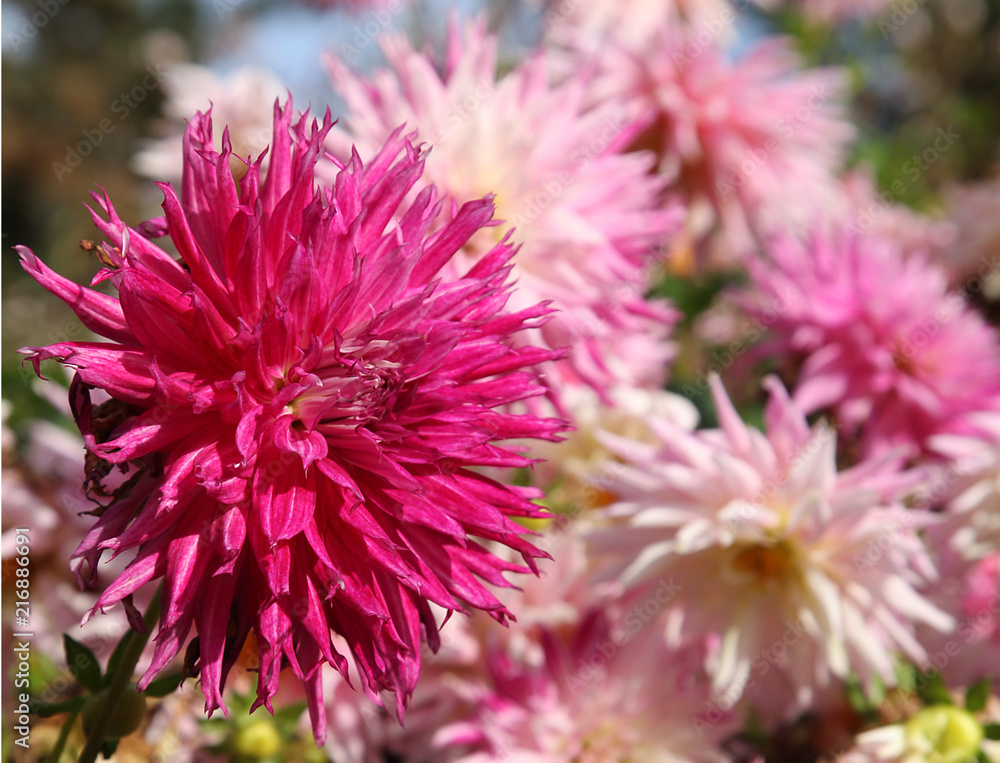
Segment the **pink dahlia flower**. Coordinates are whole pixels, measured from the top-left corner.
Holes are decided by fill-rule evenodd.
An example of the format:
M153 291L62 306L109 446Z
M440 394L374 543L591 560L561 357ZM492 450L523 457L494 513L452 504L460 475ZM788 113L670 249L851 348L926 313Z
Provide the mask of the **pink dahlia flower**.
M667 619L668 635L676 643L698 643L707 637L719 644L707 665L720 702L732 703L742 696L765 710L794 714L811 703L817 691L854 671L867 680L877 674L890 686L894 681L893 654L898 648L920 663L928 657L913 635L914 625L922 622L943 630L953 625L951 619L928 602L916 589L934 575L918 531L932 521L929 513L907 508L898 500L914 485L915 475L898 471L900 458L892 455L837 473L834 435L822 424L812 429L776 379L766 381L772 395L765 412L766 434L742 423L716 376L710 382L722 429L688 432L670 422L652 422L663 441L655 447L608 436L609 444L634 465L620 473L622 500L607 510L623 523L595 536L617 562L609 569L627 589L653 585L657 579L673 579L680 588ZM786 688L776 709L769 689L781 678Z
M1000 292L1000 177L989 181L950 188L946 196L948 214L957 229L957 239L954 246L940 252L940 260L967 286L984 290L991 299L996 300Z
M855 168L843 175L841 185L841 202L822 219L845 225L849 230L888 238L896 242L904 253L919 253L947 265L956 248L961 248L956 238L960 226L951 220L926 215L895 201L892 190L880 190L872 170Z
M929 542L936 554L936 563L942 577L928 592L928 598L954 618L956 626L951 634L943 634L924 627L918 631L918 637L930 656L933 667L950 687L967 687L986 679L991 681L995 692L1000 691L1000 549L994 548L991 554L973 563L945 547L945 531L955 529L954 522L947 522Z
M726 759L716 745L734 726L732 713L710 715L708 687L693 650L669 650L658 628L644 627L634 612L622 622L611 610L593 609L582 613L578 625L560 632L544 626L538 628L534 652L518 653L509 649L510 643L487 647L485 654L486 678L469 717L441 730L440 736L449 740L455 752L446 759L472 763L511 759L525 763L603 763L628 760L638 763L720 763Z
M788 237L776 237L768 247L769 259L748 262L757 293L743 301L753 317L766 317L775 341L770 351L786 353L802 363L793 397L807 414L827 407L835 410L840 430L863 437L863 450L870 453L901 444L928 448L928 438L943 432L968 433L975 428L968 417L978 410L995 410L1000 404L1000 354L996 334L965 302L962 293L949 292L946 273L917 254L905 258L896 242L876 235L854 235L840 229L830 234L816 232L807 244Z
M708 232L713 222L720 222L738 253L749 246L751 232L781 228L800 229L837 199L836 175L854 131L841 109L846 83L841 72L831 69L800 70L800 62L784 39L767 39L736 62L731 62L713 38L680 32L676 27L662 25L648 53L608 50L602 61L603 75L595 80L590 93L597 102L625 97L650 126L640 145L654 146L660 154L662 170L691 204L701 229L690 231L698 237Z
M131 477L79 547L74 562L81 581L93 580L102 551L136 550L135 560L101 595L94 610L109 608L150 581L163 578L163 607L154 659L138 686L147 686L197 627L202 687L208 712L222 706L221 688L251 630L259 650L258 704L269 706L285 664L305 682L317 740L326 736L320 673L324 662L346 670L344 657L331 645L331 629L345 638L369 690L395 692L403 706L418 677L421 639L437 643L429 601L449 610L484 609L503 622L508 612L480 581L509 586L502 573L528 568L497 559L483 545L494 541L517 550L531 570L538 552L511 518L538 516L537 493L503 486L468 469L481 466L527 466L531 461L494 443L505 438L556 438L560 423L493 409L541 392L525 369L554 353L512 346L512 333L542 323L548 307L505 312L511 246L502 240L461 277L441 278L444 265L493 215L489 198L467 203L434 233L428 233L440 208L432 188L425 189L401 216L398 204L420 177L424 157L396 132L365 164L355 155L329 187L315 190L314 169L331 122L292 121L292 104L276 109L269 169L262 180L259 158L236 183L230 170L231 144L213 150L210 118L197 114L187 131L182 199L165 183L164 218L133 229L120 220L108 198L99 196L95 224L109 240L99 248L107 267L96 277L117 287L117 298L75 285L48 269L23 247L23 265L40 283L71 305L86 327L110 341L65 343L26 350L35 366L52 357L77 370L70 396L90 457L90 478L96 482L115 465L129 466ZM165 229L181 255L175 260L149 239ZM96 386L112 396L106 404L92 406L89 391Z
M578 0L551 0L547 4L545 16L547 42L557 44L586 45L596 55L600 55L600 46L612 40L638 55L651 52L658 31L665 26L686 26L696 33L702 33L711 37L730 37L734 30L737 13L726 0L591 0L585 3Z
M958 625L951 637L927 631L921 634L924 645L933 656L935 666L950 686L967 686L989 677L1000 691L1000 529L1000 414L974 416L978 430L989 435L988 442L976 437L939 436L932 440L934 448L950 460L937 466L937 474L928 491L927 501L944 507L943 522L929 534L928 542L934 553L941 578L931 591L932 600L954 616Z
M365 80L332 57L327 60L334 84L349 103L348 135L341 134L334 151L342 154L355 141L362 156L370 154L403 122L434 147L427 159L426 178L454 200L495 192L498 216L514 229L514 240L524 243L514 261L518 287L513 297L519 308L548 299L561 311L530 339L549 348L571 346L568 360L554 369L554 385L590 384L604 396L611 385L660 387L674 349L666 339L677 314L662 302L643 298L655 278L654 250L680 221L678 208L663 209L659 196L663 184L649 173L654 158L649 153L620 153L634 131L619 104L589 110L584 106L585 85L580 77L557 87L550 85L547 61L542 53L502 77L497 73L497 42L481 24L470 23L464 29L450 28L446 56L440 68L430 58L413 50L404 38L384 38L380 41L391 68ZM455 262L465 268L489 251L505 228L498 227L475 236Z

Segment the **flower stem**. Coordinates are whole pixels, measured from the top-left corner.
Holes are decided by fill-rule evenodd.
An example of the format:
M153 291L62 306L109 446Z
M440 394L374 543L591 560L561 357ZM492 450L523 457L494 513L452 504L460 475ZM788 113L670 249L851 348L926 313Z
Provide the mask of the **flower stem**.
M65 746L76 720L80 713L82 708L82 702L78 707L70 712L64 723L57 741L50 753L47 759L47 763L58 763L63 753Z
M104 744L106 735L117 710L121 699L130 682L136 666L150 635L153 626L159 617L161 601L161 589L158 588L144 616L145 634L132 631L124 637L128 640L119 663L105 694L104 700L86 741L84 749L79 758L77 763L94 763Z

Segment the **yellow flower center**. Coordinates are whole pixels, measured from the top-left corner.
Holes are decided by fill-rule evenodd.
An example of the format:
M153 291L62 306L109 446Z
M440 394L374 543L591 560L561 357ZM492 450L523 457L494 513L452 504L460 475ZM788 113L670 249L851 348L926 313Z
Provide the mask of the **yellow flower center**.
M751 577L762 583L775 582L785 579L791 575L796 567L794 547L786 540L781 540L773 544L767 545L745 545L737 551L731 562L733 568L744 575Z

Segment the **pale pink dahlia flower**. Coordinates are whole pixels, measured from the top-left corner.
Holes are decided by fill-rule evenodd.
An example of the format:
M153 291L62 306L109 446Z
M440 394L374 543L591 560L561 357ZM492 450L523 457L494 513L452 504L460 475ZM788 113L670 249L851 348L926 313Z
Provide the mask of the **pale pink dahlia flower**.
M437 717L448 722L424 733L424 744L390 744L400 760L478 763L507 759L521 763L604 763L627 760L637 763L680 763L725 760L715 745L734 728L732 713L707 718L708 689L696 650L669 650L659 629L644 623L632 612L622 621L619 612L601 607L580 611L576 623L558 628L541 625L531 629L529 649L513 640L487 640L477 664L467 671L438 672L427 688L422 683L416 692L448 712Z
M938 466L936 478L929 487L927 501L944 507L942 523L929 534L928 542L935 555L941 578L930 593L932 600L955 617L958 624L953 635L948 636L927 631L921 634L924 645L932 655L935 666L950 686L967 686L989 677L1000 690L1000 415L977 415L973 420L981 432L989 435L988 442L976 437L939 436L931 440L935 449L948 457L948 461Z
M705 710L709 693L695 652L668 649L658 628L619 621L609 610L595 609L583 613L576 627L559 632L542 626L537 631L537 653L519 655L503 648L487 648L485 657L489 679L473 713L462 726L479 737L467 754L454 757L463 763L514 760L526 763L603 763L628 760L637 763L713 763L727 760L716 745L734 727L732 714L708 718Z
M974 563L962 558L944 545L946 530L955 528L953 523L945 523L929 542L935 553L940 579L926 594L930 600L953 617L957 625L951 634L943 634L924 627L918 630L918 637L929 655L933 667L949 687L967 687L986 679L991 680L995 692L1000 692L1000 549L994 548L991 554Z
M801 362L793 398L806 413L832 407L841 431L861 434L863 451L871 453L900 444L929 448L928 438L944 432L967 434L976 429L969 417L979 410L996 410L1000 402L1000 354L996 334L966 303L962 292L949 292L946 273L917 254L906 257L895 241L876 235L858 235L842 230L814 233L807 243L786 236L773 238L768 247L768 258L748 262L756 292L743 302L755 318L767 311L774 344L769 349Z
M938 469L938 475L927 499L945 507L947 522L940 535L951 551L966 561L973 562L1000 551L1000 412L971 415L968 422L975 428L973 434L963 436L943 435L932 438L929 443L933 450L947 459Z
M284 664L305 682L316 736L326 735L320 675L324 662L346 671L345 660L331 644L331 629L345 638L369 690L395 692L403 706L418 677L421 639L437 642L429 601L449 610L485 609L502 622L508 611L479 581L509 586L502 573L528 569L493 557L483 545L491 540L517 550L532 570L540 553L511 518L539 516L534 492L505 487L468 469L480 466L527 466L531 461L494 443L507 437L555 438L560 423L493 409L541 392L524 369L554 353L510 346L513 332L542 323L546 306L505 313L511 245L501 241L460 278L442 279L443 265L493 216L489 199L468 202L436 233L428 233L440 208L432 188L425 189L401 217L397 206L421 175L424 157L396 133L365 164L356 156L339 172L332 187L315 190L313 170L331 122L295 121L290 104L276 111L269 169L262 181L259 158L236 183L230 171L231 144L213 150L210 119L196 115L187 132L182 199L165 183L164 218L133 229L120 220L107 197L97 196L95 223L109 241L99 249L107 266L95 280L111 280L117 299L70 283L20 247L24 266L40 283L69 303L86 326L109 342L63 343L27 350L34 365L52 357L77 370L70 396L90 455L92 480L118 465L130 467L132 476L77 550L74 563L82 581L93 580L102 551L138 550L134 561L101 595L94 610L108 608L149 582L163 577L163 609L153 664L138 684L142 689L182 647L193 624L198 630L201 683L209 712L222 706L221 686L252 629L259 652L258 703L269 707ZM141 231L168 232L182 259L172 259ZM92 407L90 389L106 389L112 400Z
M717 638L718 647L707 665L720 701L731 703L742 696L761 707L774 707L766 687L779 675L789 683L780 710L793 715L813 701L816 691L853 671L867 680L876 675L889 684L894 683L893 654L898 648L920 663L927 657L912 633L916 622L946 630L952 621L923 598L916 588L934 575L918 531L932 521L929 513L905 508L897 499L915 482L915 475L899 471L899 458L892 456L837 473L834 434L821 424L812 429L775 378L766 383L772 394L765 413L766 433L747 427L740 419L716 376L710 382L722 429L688 432L669 422L651 421L663 441L655 447L608 436L607 441L633 465L621 472L618 490L624 499L607 510L623 524L599 532L594 539L617 560L609 569L627 589L651 584L658 579L672 579L681 589L666 620L668 636L677 644Z
M454 200L496 193L497 214L506 224L474 237L455 262L465 268L489 250L507 227L514 227L514 241L523 244L514 261L518 288L512 297L519 308L548 298L561 311L530 339L549 348L571 346L567 361L557 365L552 384L590 384L604 396L611 385L660 387L674 349L666 339L677 314L662 302L643 298L657 274L653 254L680 221L677 207L663 208L658 197L663 184L649 172L654 158L648 153L620 153L634 131L624 109L616 103L595 110L584 107L585 83L579 78L559 86L550 86L547 59L541 53L502 77L497 73L497 40L480 24L470 23L462 29L452 25L442 66L412 49L404 37L379 40L391 67L365 79L332 57L327 60L335 87L349 104L348 134L341 134L334 150L342 154L353 141L364 158L403 122L432 145L424 176Z
M147 141L144 148L133 157L132 168L139 174L154 180L177 183L181 181L186 123L191 114L211 108L214 122L219 128L226 128L232 145L231 166L234 172L244 171L247 157L256 158L268 145L273 130L273 106L275 99L285 97L287 89L276 75L265 69L253 66L242 67L224 76L206 67L188 63L179 63L167 67L163 76L163 87L166 98L163 108L163 121L155 127L160 136L158 140ZM216 131L214 149L221 150L221 129Z
M595 100L628 98L639 116L651 123L643 143L659 150L662 170L696 210L705 206L713 215L700 215L704 229L691 231L697 236L706 233L711 222L720 221L738 252L749 246L751 232L779 228L800 229L837 199L836 175L854 131L841 109L847 82L841 72L831 69L800 70L800 62L784 39L767 39L733 63L714 42L664 24L647 54L610 50L601 62L604 73L590 88Z

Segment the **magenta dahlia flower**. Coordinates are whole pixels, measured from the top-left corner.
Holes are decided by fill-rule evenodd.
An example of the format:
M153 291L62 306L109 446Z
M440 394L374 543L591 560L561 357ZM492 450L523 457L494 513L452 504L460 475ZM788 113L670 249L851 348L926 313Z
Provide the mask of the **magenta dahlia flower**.
M808 414L827 407L836 413L840 430L862 436L863 451L870 453L903 444L933 450L932 437L941 433L974 434L976 412L1000 409L1000 349L995 332L965 301L961 293L949 292L946 272L915 253L907 257L898 243L880 235L854 234L842 229L829 233L817 231L807 244L786 236L773 238L768 248L769 259L748 262L756 292L744 301L752 315L769 321L774 342L772 350L801 365L793 398Z
M48 269L23 247L23 265L40 283L72 306L85 326L110 341L63 343L25 350L35 366L52 357L77 370L71 397L87 448L93 485L116 464L132 474L74 554L79 580L93 582L101 553L136 549L135 560L101 595L94 610L109 608L152 580L163 578L163 608L153 663L138 684L141 690L178 653L194 624L207 712L224 706L220 689L251 630L259 651L258 705L268 706L286 664L305 682L316 738L326 736L320 673L324 662L346 671L345 659L331 644L331 630L345 638L369 692L392 691L404 705L417 680L421 639L436 645L437 633L429 602L457 612L483 608L502 623L509 613L479 580L505 587L504 571L532 571L539 555L512 518L540 516L533 492L500 485L468 467L527 466L530 460L495 443L506 438L556 438L562 423L494 409L541 392L525 368L555 356L551 350L513 349L512 333L543 322L547 306L505 313L512 246L502 240L460 278L441 279L441 268L493 215L489 197L467 203L433 234L428 234L441 206L430 187L400 216L396 207L423 172L423 156L397 131L366 164L354 155L329 187L316 190L313 171L332 121L292 120L291 104L276 110L267 177L258 158L237 183L230 170L231 142L214 151L210 117L198 114L186 134L182 198L163 184L165 217L133 229L119 218L107 196L98 196L94 222L108 240L99 250L117 298L75 285ZM492 541L519 551L528 567L499 560L485 548ZM166 230L181 256L176 260L149 240ZM100 406L90 400L94 387L112 396Z

